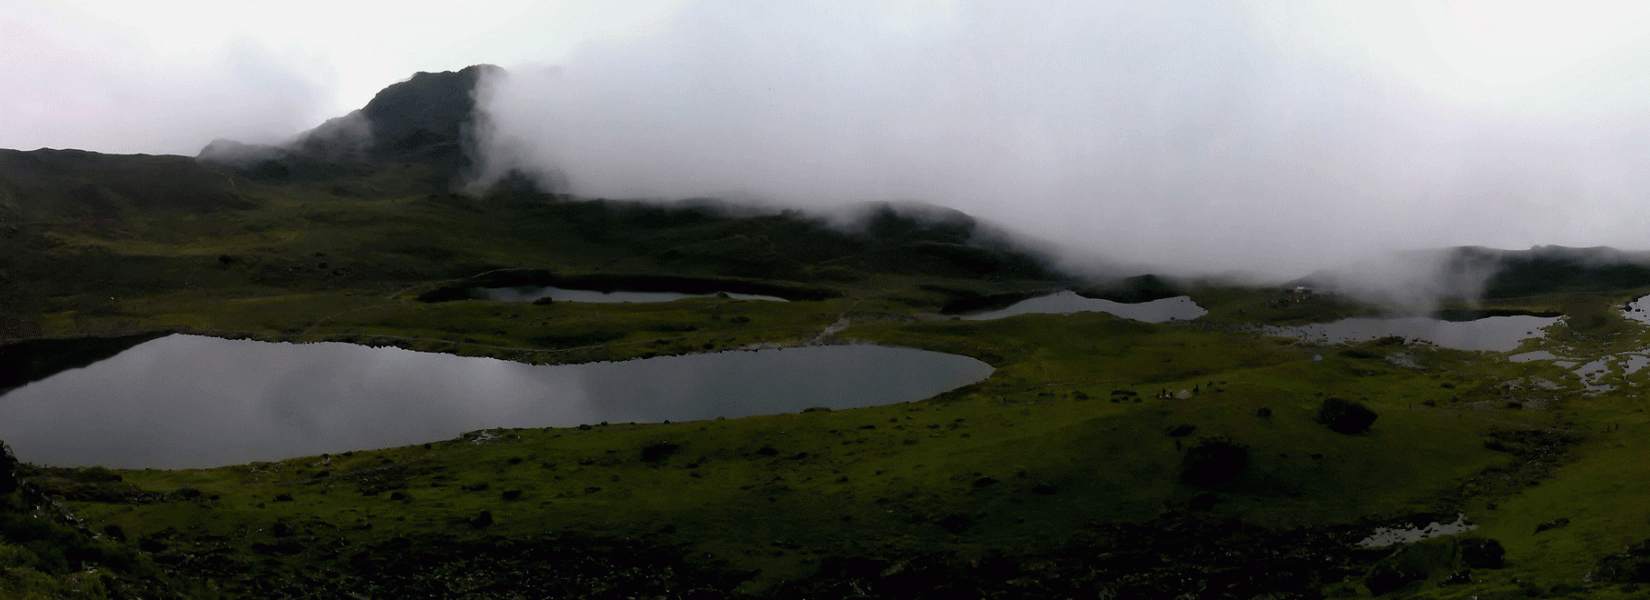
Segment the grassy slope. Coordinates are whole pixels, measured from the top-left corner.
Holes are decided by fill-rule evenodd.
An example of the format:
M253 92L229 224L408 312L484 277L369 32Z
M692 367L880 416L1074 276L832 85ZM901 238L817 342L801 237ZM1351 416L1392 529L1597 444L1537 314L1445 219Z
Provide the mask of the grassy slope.
M987 294L1045 288L1050 281L974 275L943 262L898 269L903 240L880 247L813 235L785 217L734 219L696 213L432 195L406 183L421 174L408 166L336 184L269 186L242 181L230 191L256 206L222 211L113 210L118 219L33 210L8 196L7 271L15 337L59 337L170 329L298 341L339 340L540 362L611 359L805 341L845 316L854 324L836 337L974 355L999 367L992 379L954 394L910 405L681 424L616 424L588 429L502 431L420 446L194 471L131 471L122 474L137 489L160 493L193 487L205 495L150 503L70 502L94 531L117 524L130 540L161 539L227 547L277 573L337 571L343 550L421 533L507 537L567 529L681 542L740 568L761 568L758 586L809 574L821 555L945 547L967 554L1060 540L1085 521L1144 521L1205 491L1176 480L1183 452L1166 430L1192 424L1200 436L1227 436L1250 447L1251 466L1241 478L1216 490L1215 512L1277 527L1358 522L1461 509L1509 549L1509 568L1464 587L1426 587L1436 597L1526 593L1512 579L1575 586L1596 559L1650 533L1636 507L1648 505L1642 398L1634 389L1583 397L1560 368L1422 347L1369 345L1351 353L1256 337L1241 325L1325 320L1371 310L1341 299L1289 304L1270 292L1211 285L1192 293L1212 313L1193 325L1143 325L1099 315L1029 316L993 322L913 320L951 299L936 288ZM546 267L569 273L656 273L772 277L839 288L844 298L788 304L694 300L652 305L529 305L466 301L429 305L411 300L421 290L491 268ZM1573 316L1547 343L1577 356L1640 347L1644 329L1613 315L1624 293L1508 299L1497 307L1565 311ZM1524 477L1515 457L1483 445L1492 431L1554 426L1592 436L1535 488L1491 479ZM1364 399L1382 416L1368 435L1337 435L1312 422L1321 394ZM1538 376L1565 384L1540 411L1507 407L1534 394L1500 386ZM272 542L276 522L294 529L307 550L271 563L251 545ZM640 449L664 440L682 447L663 462L643 463ZM936 523L965 514L973 525L959 535ZM1566 516L1572 525L1531 536L1535 524ZM1195 388L1191 400L1155 399L1156 391ZM486 530L467 526L484 509L496 519ZM1139 392L1142 402L1110 402L1119 389Z
M153 492L195 487L218 500L141 505L83 503L76 506L92 523L115 523L133 537L198 527L191 535L226 535L247 550L275 520L302 524L312 546L351 547L424 532L452 530L486 509L497 521L486 533L505 536L569 529L633 537L673 527L667 537L729 560L737 568L762 568L761 584L806 575L819 554L850 554L883 547L952 548L966 553L1057 540L1084 522L1141 521L1204 490L1175 480L1182 454L1166 431L1180 424L1196 425L1199 435L1227 435L1252 447L1253 465L1244 477L1222 489L1216 511L1279 527L1351 522L1435 509L1439 493L1507 456L1484 448L1480 437L1492 427L1543 419L1525 411L1411 407L1416 401L1447 397L1433 373L1385 368L1381 358L1311 361L1314 350L1232 334L1126 322L1099 315L1025 317L997 322L878 323L848 330L848 337L964 352L994 360L1001 367L992 378L963 393L910 405L696 423L624 425L579 429L501 431L416 447L199 471L128 471L126 480ZM1314 423L1317 392L1370 397L1382 421L1367 435L1337 435ZM1188 388L1213 378L1217 387L1187 400L1153 399L1157 388ZM1483 368L1478 357L1428 349L1432 360L1466 369ZM664 462L643 463L640 449L663 440L682 447ZM935 524L953 514L970 515L978 523L960 536ZM364 496L385 471L407 499L391 500L387 490ZM1112 389L1139 390L1143 402L1109 402ZM502 500L503 490L522 490L519 499ZM1255 416L1263 405L1275 411L1269 419ZM1054 487L1052 495L1032 492L1040 484ZM1353 370L1385 371L1357 377ZM976 487L985 476L999 481Z

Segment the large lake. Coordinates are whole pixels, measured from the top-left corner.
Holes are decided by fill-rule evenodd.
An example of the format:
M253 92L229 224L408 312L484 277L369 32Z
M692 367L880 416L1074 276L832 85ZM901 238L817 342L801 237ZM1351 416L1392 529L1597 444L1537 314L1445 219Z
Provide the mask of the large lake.
M0 397L0 435L24 461L61 466L96 465L123 468L193 468L436 441L483 428L566 426L600 423L677 421L794 412L810 407L851 408L919 400L989 377L992 367L972 358L917 350L858 345L729 352L606 363L547 366L336 343L288 344L174 335L138 345L110 359L41 380Z

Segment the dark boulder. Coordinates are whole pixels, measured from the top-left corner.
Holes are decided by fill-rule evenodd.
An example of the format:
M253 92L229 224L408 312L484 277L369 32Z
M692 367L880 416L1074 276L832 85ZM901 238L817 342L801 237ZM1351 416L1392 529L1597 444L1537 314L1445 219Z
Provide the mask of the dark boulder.
M1364 579L1364 583L1372 595L1379 596L1402 588L1414 581L1425 579L1426 573L1413 570L1408 568L1404 565L1389 563L1381 563L1374 566Z
M1456 542L1449 538L1435 538L1404 547L1374 565L1366 575L1363 581L1371 594L1377 596L1405 588L1434 576L1447 577L1459 571L1455 560L1458 550Z
M1336 432L1344 434L1355 434L1367 431L1379 416L1361 403L1331 396L1325 399L1320 407L1317 420Z
M1207 437L1200 440L1199 444L1188 451L1182 462L1181 481L1192 485L1207 486L1221 485L1235 480L1248 467L1248 448L1225 437Z
M1460 548L1461 559L1468 567L1476 569L1499 569L1503 567L1505 551L1501 544L1496 540L1488 538L1473 538L1462 540Z
M935 524L949 532L956 535L961 535L971 528L974 522L970 516L962 514L951 514L936 521Z
M1197 512L1206 512L1213 509L1215 505L1219 503L1219 498L1214 493L1204 492L1196 495L1189 499L1187 505L1189 510Z
M652 463L661 461L667 458L679 449L680 445L668 442L657 442L643 448L641 452L641 459L643 462Z

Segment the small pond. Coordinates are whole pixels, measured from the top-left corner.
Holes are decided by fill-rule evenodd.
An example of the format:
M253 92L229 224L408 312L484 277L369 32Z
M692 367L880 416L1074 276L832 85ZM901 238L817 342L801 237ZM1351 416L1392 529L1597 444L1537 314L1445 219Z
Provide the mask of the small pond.
M92 465L125 468L194 468L450 439L464 432L495 427L559 427L598 423L678 421L795 412L811 407L850 408L918 400L986 378L993 368L972 358L917 350L858 345L727 352L608 363L548 366L336 343L286 344L175 335L150 341L85 368L66 371L0 396L0 435L24 461L61 466Z
M1291 337L1313 342L1328 343L1358 342L1393 336L1430 342L1440 346L1462 350L1495 351L1503 352L1515 350L1523 340L1544 335L1543 329L1557 322L1560 317L1544 317L1522 315L1489 317L1468 321L1448 321L1427 317L1381 318L1352 318L1328 323L1286 327L1265 327L1267 335Z
M537 287L476 288L475 293L488 300L510 302L530 302L546 298L556 302L622 303L665 302L686 298L716 297L718 294L688 294L671 292L601 291L567 289L546 286ZM731 299L787 302L784 298L751 294L721 293Z
M1643 323L1650 324L1650 296L1643 296L1627 304L1623 312L1625 317Z
M1063 291L1054 294L1028 299L999 310L963 316L967 320L990 320L1026 314L1057 314L1081 312L1102 312L1129 319L1153 323L1158 323L1174 320L1191 320L1208 313L1185 295L1140 303L1121 303L1108 300L1088 298L1070 291Z
M1453 535L1476 529L1477 525L1467 523L1465 515L1459 514L1454 522L1445 524L1434 521L1423 527L1414 526L1402 528L1378 528L1370 535L1357 543L1359 547L1372 548L1386 547L1402 543L1406 544L1446 535Z

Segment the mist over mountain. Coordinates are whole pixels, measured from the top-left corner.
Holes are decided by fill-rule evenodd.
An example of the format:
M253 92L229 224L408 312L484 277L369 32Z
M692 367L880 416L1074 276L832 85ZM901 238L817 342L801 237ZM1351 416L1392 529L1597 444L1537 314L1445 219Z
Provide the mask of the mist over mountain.
M384 88L363 108L330 120L279 145L251 144L221 139L209 143L197 156L200 161L232 167L240 174L258 179L317 178L357 172L374 162L422 163L448 171L458 185L473 167L474 130L477 126L474 95L478 80L499 68L489 65L475 65L456 72L418 73L406 80Z
M749 11L739 2L703 2L684 9L670 28L644 39L590 45L553 68L518 67L484 79L479 106L497 126L489 157L509 164L554 166L581 195L616 197L749 196L810 208L868 200L907 199L947 206L1095 255L1134 258L1185 271L1245 271L1282 279L1388 252L1472 245L1490 247L1640 245L1646 217L1635 207L1650 183L1640 166L1650 155L1650 140L1632 109L1567 112L1552 104L1525 110L1478 110L1418 84L1334 58L1306 53L1268 29L1281 26L1241 7L1209 3L996 6L964 3L918 17L890 7L850 15L807 3Z
M432 189L482 195L502 184L593 195L604 191L655 197L672 189L704 192L702 176L665 165L680 181L662 182L659 168L630 163L637 175L618 178L631 187L612 187L610 174L591 171L588 157L575 151L546 151L548 140L588 134L564 118L549 118L542 124L522 124L519 102L523 79L547 86L563 80L561 69L512 71L482 64L455 72L421 73L384 89L366 106L298 135L284 145L252 145L219 139L202 150L199 161L226 167L243 176L274 181L359 175L388 164L422 164L440 173ZM801 206L841 226L857 230L875 229L877 220L897 214L943 231L953 229L964 234L949 243L979 243L995 250L1029 250L1068 271L1098 280L1155 272L1183 278L1213 275L1228 281L1280 282L1293 274L1285 266L1339 262L1292 283L1337 291L1405 310L1425 311L1443 301L1505 298L1549 291L1591 291L1629 287L1648 279L1650 254L1626 252L1604 247L1573 248L1546 246L1523 251L1470 246L1394 251L1337 247L1307 254L1268 269L1245 268L1251 256L1195 264L1177 261L1177 254L1102 253L1110 230L1098 227L1093 242L1039 239L1024 232L1047 233L1046 227L985 225L965 212L919 202L847 202L836 183L820 181L818 199L729 188L722 195L753 206ZM1207 241L1167 224L1160 230L1143 232L1195 246ZM924 251L966 261L962 244L954 251L925 246ZM851 182L857 173L845 170L839 179ZM567 127L566 132L544 130L550 124ZM763 174L752 172L745 181L759 181ZM603 152L601 142L591 142L594 153ZM553 104L557 97L539 98Z

